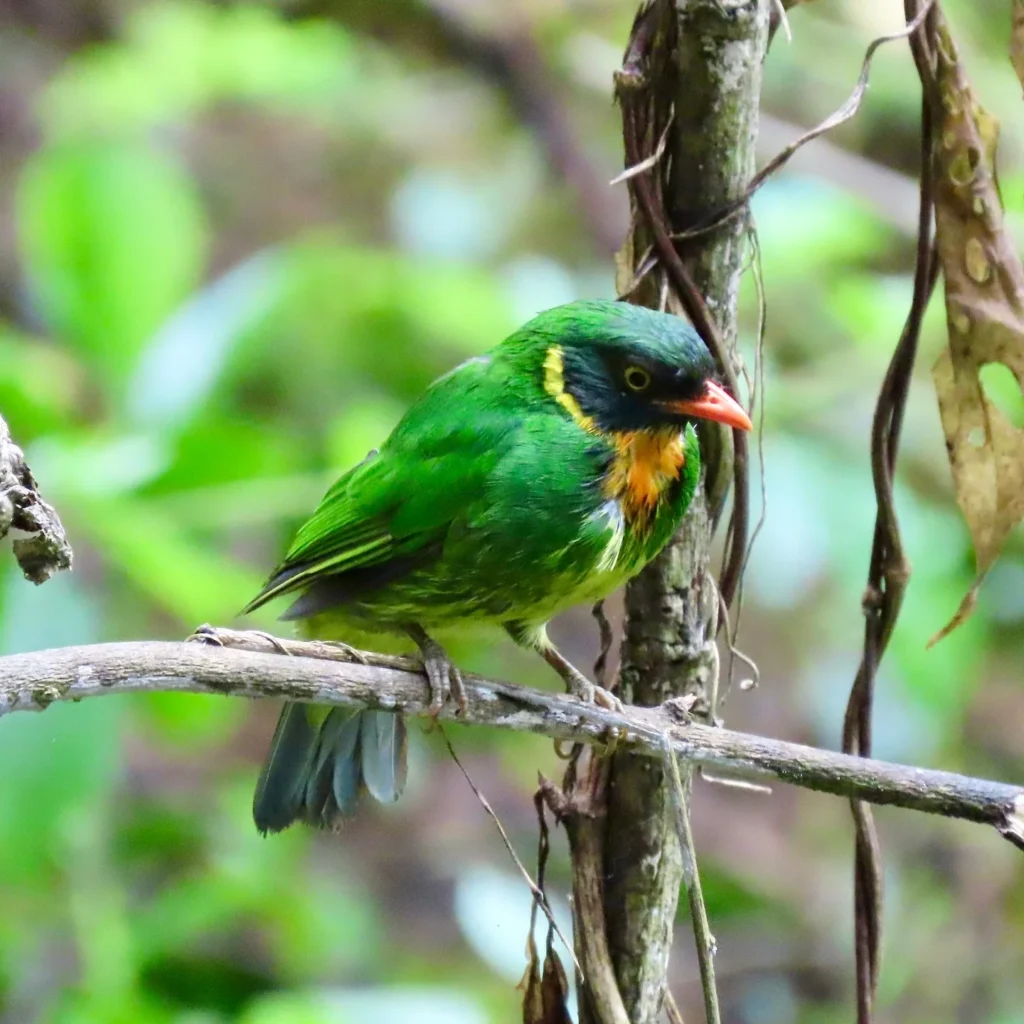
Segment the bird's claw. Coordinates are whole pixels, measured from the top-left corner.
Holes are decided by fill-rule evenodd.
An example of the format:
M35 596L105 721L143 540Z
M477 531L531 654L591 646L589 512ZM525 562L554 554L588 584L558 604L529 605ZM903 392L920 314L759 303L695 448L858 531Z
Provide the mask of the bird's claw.
M593 683L579 672L573 672L568 681L569 692L585 703L591 703L612 711L621 711L623 707L621 700L608 690Z
M420 625L413 623L405 627L407 633L414 641L419 649L423 666L431 696L428 712L429 717L435 722L449 699L454 697L459 715L465 713L468 703L461 671L453 663L441 645L429 636Z
M287 655L291 654L283 640L263 630L248 630L247 632L264 640L280 654Z
M205 644L211 646L223 647L224 643L220 636L217 628L209 624L203 624L195 629L193 633L186 637L184 643L193 642Z
M599 706L614 712L621 712L623 709L623 702L608 689L594 685L592 701Z
M364 654L356 648L342 641L333 640L323 642L330 648L343 652L347 657L353 661L366 665L368 662Z
M468 702L461 671L451 661L444 650L435 642L431 641L424 645L421 653L431 695L428 713L435 721L449 699L454 699L460 714L465 712Z

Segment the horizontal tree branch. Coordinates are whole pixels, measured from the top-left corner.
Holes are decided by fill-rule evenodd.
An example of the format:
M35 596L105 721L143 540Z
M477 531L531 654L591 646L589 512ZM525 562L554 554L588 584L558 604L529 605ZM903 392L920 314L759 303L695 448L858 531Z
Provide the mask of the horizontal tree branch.
M573 697L465 675L469 704L464 716L448 705L440 714L443 720L533 733L582 743L607 743L614 734L619 745L644 755L663 758L669 747L683 761L740 776L771 779L822 792L988 824L1016 845L1024 849L1024 787L864 758L704 725L687 719L670 704L655 708L627 706L619 712L583 703ZM186 692L397 709L414 716L427 716L430 696L417 661L348 650L335 645L281 640L262 634L203 627L194 638L208 643L130 642L53 649L0 657L0 716L16 710L42 710L55 701L76 700L114 693Z

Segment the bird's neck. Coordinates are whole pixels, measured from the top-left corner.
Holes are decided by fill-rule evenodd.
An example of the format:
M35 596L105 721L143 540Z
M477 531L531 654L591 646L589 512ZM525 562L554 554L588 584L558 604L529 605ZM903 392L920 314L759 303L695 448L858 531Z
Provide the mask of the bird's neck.
M632 528L644 531L649 528L661 504L678 482L686 460L683 437L678 428L662 428L657 430L618 432L607 435L614 448L614 454L604 481L605 494L619 503L626 521Z
M684 438L678 426L667 426L644 430L618 431L603 431L593 418L584 413L575 397L565 387L563 350L559 345L553 345L547 349L543 365L544 371L543 385L546 393L553 398L581 429L588 433L602 436L612 446L613 456L604 479L604 495L617 501L628 526L640 534L647 534L666 498L679 493L677 485L687 459ZM695 455L693 468L699 468L699 460Z

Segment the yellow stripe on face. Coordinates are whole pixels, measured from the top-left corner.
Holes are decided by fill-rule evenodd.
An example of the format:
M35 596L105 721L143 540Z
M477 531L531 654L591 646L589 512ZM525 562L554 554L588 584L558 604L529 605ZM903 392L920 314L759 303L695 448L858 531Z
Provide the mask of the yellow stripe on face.
M607 497L615 501L629 526L642 530L649 527L660 502L673 483L678 480L685 458L682 436L678 428L644 431L616 432L608 435L600 429L593 419L584 413L573 395L565 389L563 349L555 344L547 350L543 365L545 391L567 411L575 423L589 433L609 437L616 449L612 465L604 482L604 490ZM617 560L618 551L609 550L606 555Z
M593 434L602 433L592 418L584 414L574 396L565 389L563 352L560 346L554 344L547 351L543 365L545 373L544 380L544 390L559 403L582 429Z

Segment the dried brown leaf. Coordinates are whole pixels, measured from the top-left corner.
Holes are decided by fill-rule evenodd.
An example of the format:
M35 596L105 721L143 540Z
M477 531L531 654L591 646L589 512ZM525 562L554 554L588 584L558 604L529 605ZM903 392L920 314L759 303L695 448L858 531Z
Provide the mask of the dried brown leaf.
M543 996L536 947L531 934L528 944L528 965L518 986L523 992L523 1024L543 1024L544 1018Z
M542 973L539 968L536 948L531 938L528 944L529 963L519 986L524 990L523 1007L523 1024L572 1024L568 1008L568 984L563 965L549 942Z
M560 959L549 942L547 949L541 985L544 1011L543 1024L572 1024L567 1005L568 997L568 984L566 974Z
M951 622L932 640L932 644L956 627L971 613L979 584L998 555L1008 534L1024 516L1024 431L1015 428L985 395L978 372L988 363L1004 364L1024 385L1024 268L1006 230L993 168L999 123L981 108L960 65L955 45L940 15L934 34L935 74L929 86L937 127L934 157L936 172L936 240L944 278L949 344L936 363L933 372L958 501L970 530L976 555L978 577Z
M1013 0L1012 11L1012 23L1010 43L1010 59L1019 79L1024 87L1024 0Z

